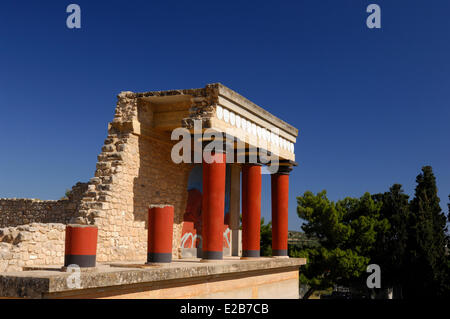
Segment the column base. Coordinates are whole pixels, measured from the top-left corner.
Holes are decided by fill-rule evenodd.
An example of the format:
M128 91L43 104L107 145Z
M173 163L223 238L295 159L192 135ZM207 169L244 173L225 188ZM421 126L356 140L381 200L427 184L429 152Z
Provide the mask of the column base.
M81 268L91 268L96 266L96 255L79 255L71 254L69 255L65 255L64 262L64 267L68 267L70 265L76 265Z
M243 250L242 253L242 258L259 258L260 256L260 250Z
M170 263L172 260L172 253L155 253L149 252L147 256L147 264L156 263Z
M205 260L213 260L211 261L223 260L223 251L202 251L202 261Z
M286 249L276 249L274 250L273 248L272 252L272 256L275 257L288 257L288 250Z
M270 258L283 259L287 259L291 257L287 256L273 256Z

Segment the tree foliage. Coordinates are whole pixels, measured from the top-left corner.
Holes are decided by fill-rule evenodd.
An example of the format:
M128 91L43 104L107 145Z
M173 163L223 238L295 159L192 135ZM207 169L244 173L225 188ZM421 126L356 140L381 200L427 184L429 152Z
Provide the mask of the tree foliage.
M380 219L380 212L381 204L376 202L367 192L360 198L346 198L335 203L326 198L326 190L315 195L307 190L303 196L297 197L299 217L307 221L302 227L307 236L319 238L321 247L317 248L307 249L301 252L300 256L308 258L308 264L302 269L301 280L315 289L323 289L331 286L358 282L361 276L365 271L370 259L370 253L376 243L377 233L386 231L390 226L386 219Z
M449 237L446 224L450 217L446 217L439 204L435 177L430 166L425 166L416 179L417 184L414 197L411 202L399 184L394 184L388 192L372 195L366 193L360 198L347 198L335 202L328 200L325 190L315 195L308 191L297 198L298 206L297 210L299 217L307 221L302 227L307 236L318 238L321 246L307 248L296 252L296 256L308 258L308 264L301 269L300 280L314 289L324 289L337 285L356 287L365 285L367 265L372 263L380 265L382 272L382 288L401 287L401 296L408 298L444 298L450 296L450 260L448 252Z
M440 200L437 194L436 180L434 175L430 166L426 166L422 168L422 173L418 175L416 179L417 185L415 191L415 196L410 205L410 215L407 223L408 231L408 240L407 263L405 266L407 277L404 284L407 296L411 298L432 297L439 297L446 293L448 289L447 275L448 273L448 255L446 255L446 218L439 204Z
M404 280L404 273L405 257L407 246L408 231L406 222L409 217L409 196L404 193L402 186L398 184L394 184L389 190L389 192L373 195L375 201L381 203L380 217L388 220L390 226L387 232L378 232L375 248L371 255L371 261L378 264L383 271L383 279L384 285L389 287L401 285Z
M260 255L263 256L271 256L272 254L272 223L270 222L266 224L264 218L261 218L260 242Z

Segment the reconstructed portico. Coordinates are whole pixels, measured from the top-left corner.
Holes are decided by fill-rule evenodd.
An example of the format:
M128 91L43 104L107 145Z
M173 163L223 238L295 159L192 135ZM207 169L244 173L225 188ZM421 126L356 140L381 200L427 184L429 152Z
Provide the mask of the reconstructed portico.
M148 204L170 204L175 206L175 220L173 250L174 258L180 258L184 254L177 249L184 248L182 237L187 233L182 228L188 221L184 217L191 206L198 206L199 212L194 222L198 224L191 235L199 240L203 259L222 259L224 230L229 229L232 255L239 255L239 242L240 214L242 214L242 256L248 258L259 257L259 238L261 207L261 169L272 174L272 186L273 254L287 257L288 197L289 172L295 164L294 146L298 134L298 130L227 87L218 83L208 85L202 89L159 91L140 93L124 92L120 94L115 117L109 128L109 135L119 142L105 141L104 151L98 158L111 162L108 150L111 144L122 145L126 155L134 159L123 159L122 171L117 173L117 183L128 187L124 180L132 176L132 207L123 207L133 215L134 221L145 218ZM95 213L101 206L88 202L78 218L80 222L97 223L102 217ZM97 174L101 182L93 187L95 192L114 187L102 166L115 166L114 160L111 164L98 164ZM196 199L186 198L186 192L190 187L190 178L196 164L201 166L198 176L201 185L193 186L200 192ZM178 149L182 139L180 128L190 135L190 150ZM159 192L149 192L139 184L150 185L155 190L162 186L168 185ZM123 210L112 200L112 212ZM115 257L100 253L100 258L110 260ZM156 161L156 152L161 153L164 162ZM224 217L228 212L229 222L224 227ZM129 165L137 159L137 166ZM114 198L114 189L108 193ZM122 195L118 197L129 201ZM214 160L207 160L208 155ZM226 190L226 183L230 184Z
M266 165L271 176L273 235L273 257L287 257L289 174L295 164L294 144L299 131L221 84L215 84L215 101L208 113L199 113L197 109L187 117L182 119L183 128L188 129L193 139L193 150L187 162L194 162L201 157L203 166L202 239L202 259L207 260L223 259L222 236L226 178L226 165L232 165L231 186L233 193L230 199L230 213L232 240L233 245L239 245L238 237L235 233L239 231L239 215L242 211L242 258L255 258L260 257L261 182L262 165ZM242 210L240 210L239 185L242 174ZM238 255L238 250L235 246L233 255Z
M88 183L75 186L77 196L71 196L63 203L51 203L59 209L71 208L57 214L44 214L45 219L33 221L41 224L19 230L30 234L0 236L11 243L13 253L7 256L26 256L17 262L13 259L8 260L3 269L19 272L4 278L4 288L0 279L0 296L16 296L20 291L20 286L29 284L31 289L24 297L37 295L44 296L101 296L93 290L104 291L104 286L114 286L108 296L133 295L146 291L142 296L171 296L167 287L184 289L180 297L198 296L207 297L220 296L228 298L298 297L298 268L305 260L260 258L260 237L262 173L271 173L273 257L287 257L289 182L289 173L296 164L294 150L298 130L225 86L217 83L198 89L155 91L143 93L123 92L119 94L114 119L108 126L108 134L98 158L95 175ZM90 284L82 288L90 291L74 291L64 285L65 275L54 276L54 272L34 272L64 263L64 225L69 223L93 225L98 227L97 256L98 272L82 274ZM172 264L157 269L141 268L156 245L150 246L149 238L157 240L159 234L149 236L149 207L163 207L170 206L173 213ZM127 269L126 294L120 283L101 282L105 272L114 278L121 273L120 267ZM34 291L34 280L58 279L58 287ZM213 277L219 280L212 293L205 290L194 294L188 292L199 284L209 287ZM38 228L42 245L33 245L29 242ZM198 276L188 280L189 271L192 267L198 270ZM170 253L170 241L164 244L164 256ZM136 273L146 280L145 284L134 281ZM209 265L218 268L218 275L210 274ZM17 214L16 225L27 224ZM7 230L7 234L15 234L15 230ZM8 200L3 206L11 206ZM153 255L162 253L156 250Z

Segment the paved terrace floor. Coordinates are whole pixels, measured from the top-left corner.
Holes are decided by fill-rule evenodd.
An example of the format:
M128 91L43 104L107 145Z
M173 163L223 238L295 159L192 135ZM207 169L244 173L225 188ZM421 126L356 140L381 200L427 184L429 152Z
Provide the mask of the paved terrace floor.
M75 297L85 295L90 293L94 295L113 290L117 293L121 291L125 294L132 289L157 289L163 287L182 285L189 285L201 282L251 277L260 275L286 272L296 270L307 261L302 258L280 258L264 257L256 259L241 259L237 257L224 257L224 260L203 262L198 258L174 260L171 264L145 265L145 261L127 262L118 262L98 263L96 268L85 269L80 272L80 279L78 288L70 288L70 277L73 273L62 271L60 265L24 268L24 271L16 272L0 273L0 298L32 298Z

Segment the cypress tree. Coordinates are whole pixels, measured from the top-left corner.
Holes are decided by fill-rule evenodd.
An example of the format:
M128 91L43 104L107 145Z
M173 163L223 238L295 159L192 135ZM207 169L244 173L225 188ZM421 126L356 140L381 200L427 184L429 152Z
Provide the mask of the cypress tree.
M446 229L446 218L439 204L440 200L437 194L436 180L434 175L430 166L426 166L422 168L422 173L418 175L416 179L417 185L415 191L415 196L410 205L410 215L408 221L408 244L407 253L408 257L406 289L405 293L408 298L431 298L442 297L445 292L447 265L447 259L445 255Z
M389 229L385 232L378 232L376 245L371 258L371 262L379 264L382 270L383 286L387 288L394 287L394 298L402 298L402 288L405 281L404 274L404 270L407 266L406 259L407 240L408 236L407 231L407 222L409 214L409 196L405 194L400 184L394 184L388 191L383 194L376 194L372 196L378 202L382 202L380 213L380 219L386 218L389 223Z

